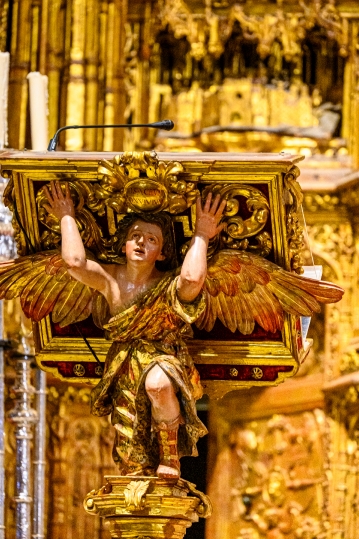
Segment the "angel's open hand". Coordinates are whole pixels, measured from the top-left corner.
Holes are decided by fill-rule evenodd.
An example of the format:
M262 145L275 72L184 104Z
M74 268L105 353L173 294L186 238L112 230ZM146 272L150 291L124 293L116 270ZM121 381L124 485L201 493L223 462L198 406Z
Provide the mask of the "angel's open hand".
M75 217L75 213L73 201L72 201L68 184L66 182L65 195L63 194L59 181L51 182L51 194L47 186L44 187L44 191L48 202L48 204L44 204L44 208L50 213L60 220L66 216L70 216Z
M195 235L201 236L210 239L217 235L223 228L224 224L219 225L219 223L226 205L226 200L221 200L219 193L212 202L212 193L209 193L202 209L201 201L200 197L196 200L196 220Z

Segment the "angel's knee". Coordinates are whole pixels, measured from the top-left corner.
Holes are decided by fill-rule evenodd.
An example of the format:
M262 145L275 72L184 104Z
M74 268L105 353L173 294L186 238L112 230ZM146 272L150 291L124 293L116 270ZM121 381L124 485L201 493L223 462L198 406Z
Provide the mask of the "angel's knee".
M152 402L157 401L161 401L165 402L171 396L175 394L174 388L172 383L170 379L164 371L156 364L149 372L146 378L145 384L145 388L147 393L149 397Z

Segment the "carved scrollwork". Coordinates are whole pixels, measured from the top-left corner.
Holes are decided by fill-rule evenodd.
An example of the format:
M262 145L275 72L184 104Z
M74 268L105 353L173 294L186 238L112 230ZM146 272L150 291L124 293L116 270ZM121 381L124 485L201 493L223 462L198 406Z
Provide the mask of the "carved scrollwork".
M252 186L240 184L220 184L213 186L207 186L204 190L202 194L204 200L208 193L219 194L223 198L227 200L227 205L224 212L224 220L225 226L221 235L220 243L227 248L246 250L250 250L261 256L267 256L271 250L272 246L272 240L270 234L263 230L267 222L270 213L268 200L260 190ZM246 200L246 208L251 213L250 217L245 218L238 214L241 210L239 197L244 197ZM250 239L256 241L256 244L250 243Z
M127 211L147 212L156 212L164 210L172 214L177 214L182 212L192 205L199 193L191 175L184 173L182 164L175 162L166 163L159 161L155 152L126 152L121 156L116 156L113 161L101 161L98 168L98 182L93 183L76 180L72 178L60 181L61 188L65 191L65 181L68 186L74 203L76 220L85 248L89 249L101 261L121 263L121 258L111 249L115 240L116 222L111 229L109 222L111 216L118 215L120 219ZM44 206L47 202L43 186L37 191L36 200L39 221L43 224L44 229L41 233L41 248L45 250L58 247L60 243L60 223L53 215L48 213ZM96 218L96 213L100 218L107 215L108 221L108 230L105 225L105 221Z
M186 485L192 495L200 499L200 503L196 509L197 514L203 518L208 518L212 513L212 504L210 498L206 495L200 491L196 489L194 484L186 481Z
M303 202L303 193L297 179L300 173L298 167L294 166L284 175L284 202L287 208L286 224L287 228L287 235L289 251L289 256L292 270L299 274L303 273L303 262L302 251L304 246L303 235L303 229L299 222L298 211Z
M105 261L119 262L120 260L116 253L111 252L111 248L114 238L108 238L92 212L93 207L92 202L94 198L95 185L80 181L70 179L66 181L75 207L76 220L85 248L90 249L98 259ZM44 225L45 229L41 234L40 240L42 249L47 249L58 248L61 240L60 229L60 221L53 215L48 213L44 206L47 202L43 186L37 193L36 200L38 211L38 220ZM63 180L60 184L64 193L65 191L65 183Z

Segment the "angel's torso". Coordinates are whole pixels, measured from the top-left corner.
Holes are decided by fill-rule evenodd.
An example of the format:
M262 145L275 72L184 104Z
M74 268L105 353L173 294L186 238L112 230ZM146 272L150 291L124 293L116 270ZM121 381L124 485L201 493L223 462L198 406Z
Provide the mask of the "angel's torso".
M139 297L158 284L165 274L154 267L151 272L139 272L135 275L128 271L127 265L120 266L115 264L109 265L102 265L103 270L109 275L109 285L106 290L102 292L109 306L111 316L115 315L130 305Z
M191 333L189 325L197 316L197 302L183 306L177 298L177 280L174 272L163 273L161 278L153 284L148 286L142 293L137 293L131 302L122 307L104 326L107 331L107 337L111 340L129 343L141 340L149 342L161 341L162 345L173 345L178 344ZM188 327L184 332L184 326Z

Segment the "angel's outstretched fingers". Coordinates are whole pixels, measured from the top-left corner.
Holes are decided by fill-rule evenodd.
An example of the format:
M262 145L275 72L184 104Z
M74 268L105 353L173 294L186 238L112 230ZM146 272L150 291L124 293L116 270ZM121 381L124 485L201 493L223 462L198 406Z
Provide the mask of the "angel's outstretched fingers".
M67 199L71 199L71 195L69 186L68 182L66 182L65 187L65 198Z
M61 186L60 182L56 180L54 183L55 183L55 191L56 189L57 196L59 200L63 200L64 198L64 197Z
M212 215L216 215L216 212L218 207L220 203L220 198L221 198L219 194L217 194L210 209L209 213Z
M196 200L196 211L197 219L202 213L202 209L201 198L199 195Z
M203 212L208 213L209 213L211 206L212 196L212 192L209 192L208 194L203 208Z
M215 214L215 218L216 216L219 220L221 218L225 209L227 204L227 200L223 198Z
M44 186L43 190L47 200L50 206L54 205L53 204L53 198L51 193L47 186Z

